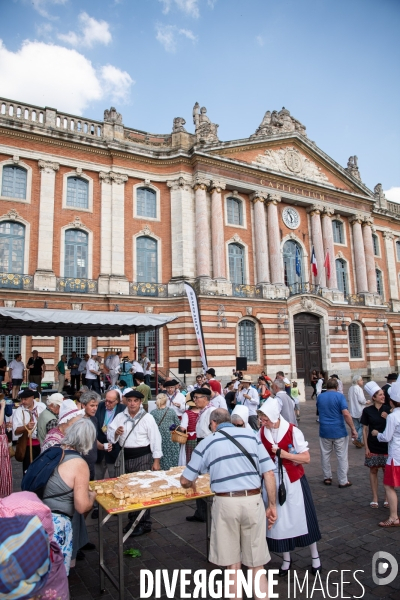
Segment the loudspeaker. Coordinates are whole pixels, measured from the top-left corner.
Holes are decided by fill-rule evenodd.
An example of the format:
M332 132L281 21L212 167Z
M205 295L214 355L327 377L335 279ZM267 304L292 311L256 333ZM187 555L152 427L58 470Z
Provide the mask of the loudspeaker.
M181 374L191 374L192 370L191 361L192 363L191 359L179 359L178 362L178 373Z
M247 371L247 357L236 357L236 371Z

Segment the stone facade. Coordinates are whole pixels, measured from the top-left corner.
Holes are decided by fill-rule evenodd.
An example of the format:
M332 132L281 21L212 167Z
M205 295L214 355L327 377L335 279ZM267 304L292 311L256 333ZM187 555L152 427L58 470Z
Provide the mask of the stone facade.
M362 183L356 155L350 158L346 168L339 165L306 137L305 127L286 110L267 112L256 133L245 139L223 142L218 139L217 128L197 102L193 110L194 133L186 131L184 118L175 118L171 134L149 134L124 126L122 115L113 108L105 111L102 123L0 98L0 178L6 165L18 165L27 172L25 199L0 195L0 221L19 223L25 227L24 284L9 283L11 274L1 274L0 301L6 306L92 310L113 310L173 314L179 317L160 333L160 370L177 372L178 358L192 358L193 374L202 367L183 283L186 279L197 289L209 364L223 377L228 377L240 352L238 326L244 318L255 324L255 360L249 361L249 373L284 371L291 377L297 376L295 316L306 312L319 317L321 366L348 379L355 371L378 378L400 367L399 271L400 209L386 200L380 183L371 191ZM88 241L87 281L81 290L65 291L65 234L70 228L87 233ZM157 283L138 286L136 242L141 235L157 242ZM25 360L33 348L38 348L46 360L50 379L63 346L61 338L23 338L22 347ZM88 182L89 197L86 209L66 205L66 181L72 175ZM284 242L295 241L301 252L301 282L291 286L283 258ZM91 338L87 348L117 346L133 357L138 343L133 335L114 340ZM139 216L137 190L144 187L155 192L156 217ZM231 243L242 249L243 281L234 281L230 257ZM360 325L361 357L351 359L348 330L352 322ZM335 260L342 260L347 270L347 291L343 291L336 276ZM341 241L333 239L332 220L341 223ZM315 279L311 272L310 263L313 247L319 271ZM331 277L323 265L329 253ZM377 290L376 270L381 272L381 289ZM295 210L284 220L286 207ZM237 218L230 213L237 202Z

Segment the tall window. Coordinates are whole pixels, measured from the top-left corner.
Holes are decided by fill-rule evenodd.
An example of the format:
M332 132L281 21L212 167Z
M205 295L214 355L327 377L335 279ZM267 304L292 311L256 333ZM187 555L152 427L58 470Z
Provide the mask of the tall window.
M397 260L400 261L400 241L396 241L396 246Z
M86 209L89 207L88 203L89 187L89 183L85 180L81 178L77 177L68 177L67 182L67 194L66 205L70 207L81 208Z
M333 220L332 222L334 243L339 244L344 244L344 237L343 224L342 222L337 220Z
M157 345L158 363L160 363L159 333L158 328L157 330L153 329L148 331L138 333L138 358L140 358L140 354L146 349L148 357L153 366L155 363L155 341L157 338Z
M384 294L383 287L382 272L378 269L376 269L376 275L377 291L379 295L383 296Z
M337 282L339 290L343 292L344 294L348 294L349 290L348 288L347 265L346 261L342 259L336 259L335 262L336 268Z
M156 192L151 189L147 188L137 188L137 216L141 216L145 217L156 218L157 214L156 205Z
M360 326L355 323L351 323L348 330L349 340L350 354L350 358L362 358L362 352L361 335Z
M2 196L13 198L26 199L27 175L27 171L20 167L8 165L3 167L2 188Z
M234 243L228 245L229 273L231 283L242 285L240 284L245 284L246 280L245 271L245 250L241 245Z
M157 252L157 241L147 236L143 236L138 238L137 239L137 282L158 283Z
M15 355L21 353L21 336L13 335L0 335L0 351L3 354L4 358L7 362L7 364L13 360Z
M377 235L375 234L372 235L373 245L374 256L379 256L380 252L379 251L379 240Z
M243 215L242 202L235 198L227 198L227 220L228 224L237 225L243 225Z
M65 232L65 258L64 277L68 277L84 279L88 278L88 235L83 231L76 229L70 229Z
M242 357L247 357L248 361L257 361L256 342L256 327L254 322L249 320L243 320L238 324L239 334L239 355Z
M299 244L292 240L288 240L283 247L284 278L285 285L289 286L301 282L302 274L302 250Z
M73 351L75 351L78 357L82 358L87 352L87 337L73 337L69 336L63 338L63 352L69 360Z
M24 270L24 254L25 226L12 222L0 222L0 272L7 273L23 274Z

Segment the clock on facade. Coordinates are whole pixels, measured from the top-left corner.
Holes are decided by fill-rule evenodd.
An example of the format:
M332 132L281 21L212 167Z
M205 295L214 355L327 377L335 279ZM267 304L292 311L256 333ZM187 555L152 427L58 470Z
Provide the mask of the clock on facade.
M283 221L288 228L292 229L296 229L299 227L300 223L300 216L296 209L295 209L291 207L287 207L283 210L282 215L282 217Z

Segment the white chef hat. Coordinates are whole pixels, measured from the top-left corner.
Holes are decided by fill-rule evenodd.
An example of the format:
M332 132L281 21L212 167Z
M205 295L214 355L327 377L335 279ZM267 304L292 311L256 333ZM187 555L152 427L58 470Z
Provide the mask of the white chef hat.
M373 397L375 393L379 391L382 388L374 381L369 381L371 382L367 382L364 386L364 388L368 394L372 397Z
M91 352L91 356L97 356L98 354L98 349L92 349Z
M391 399L395 402L400 403L400 376L391 386L388 390L388 393Z
M263 404L258 411L265 414L272 423L276 423L280 418L281 408L279 403L277 399L269 397Z

